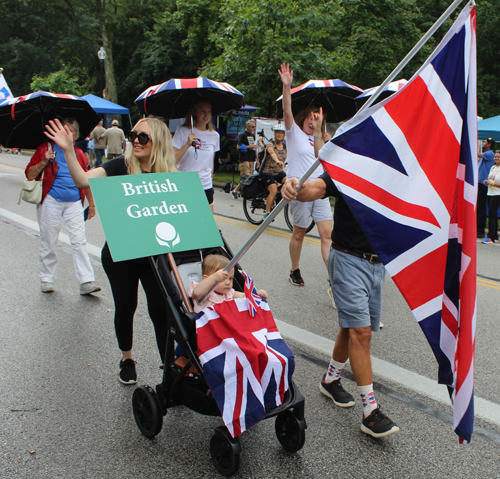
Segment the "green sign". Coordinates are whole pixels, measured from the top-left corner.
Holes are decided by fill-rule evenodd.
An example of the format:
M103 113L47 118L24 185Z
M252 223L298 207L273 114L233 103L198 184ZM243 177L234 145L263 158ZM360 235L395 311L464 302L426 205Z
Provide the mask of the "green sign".
M223 245L220 234L204 192L197 172L176 172L170 173L143 174L89 179L90 184L113 260L120 261L166 253L183 251Z

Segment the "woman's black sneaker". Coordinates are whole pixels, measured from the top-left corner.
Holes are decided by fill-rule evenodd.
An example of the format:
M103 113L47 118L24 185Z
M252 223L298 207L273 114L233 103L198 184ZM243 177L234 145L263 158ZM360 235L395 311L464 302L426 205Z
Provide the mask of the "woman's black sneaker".
M370 415L362 420L361 431L376 438L379 438L387 436L391 434L399 432L399 427L391 420L381 412L379 408L376 408Z
M119 381L123 384L128 385L132 385L137 383L137 375L135 365L135 361L131 359L128 359L120 361L120 366Z
M298 286L304 286L304 281L301 276L300 271L300 269L297 269L290 272L290 278L289 278L291 283Z

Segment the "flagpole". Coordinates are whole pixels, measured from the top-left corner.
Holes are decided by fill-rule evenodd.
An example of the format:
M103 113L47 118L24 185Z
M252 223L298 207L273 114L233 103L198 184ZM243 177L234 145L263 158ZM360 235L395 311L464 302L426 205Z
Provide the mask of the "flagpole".
M449 17L464 0L455 0L438 19L386 79L377 89L365 104L353 115L356 116L370 106L377 98L384 89L409 62L435 32ZM244 255L260 236L267 227L281 211L288 201L283 199L280 202L249 239L237 253L223 271L230 271L234 266ZM317 158L309 168L299 180L299 189L321 163ZM216 285L207 294L200 299L199 303L202 304L211 292L215 289Z

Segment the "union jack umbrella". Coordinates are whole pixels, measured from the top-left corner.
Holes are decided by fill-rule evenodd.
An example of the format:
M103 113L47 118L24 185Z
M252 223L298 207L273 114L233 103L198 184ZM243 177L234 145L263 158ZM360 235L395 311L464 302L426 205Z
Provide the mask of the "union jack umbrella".
M407 79L399 79L401 80L394 81L388 84L386 88L381 92L373 104L377 103L390 96L394 93L400 90L407 83ZM370 98L373 93L377 90L378 86L365 90L363 94L359 95L355 100L358 109Z
M243 94L228 83L214 81L201 76L196 78L186 79L173 79L158 85L152 86L145 90L134 102L142 115L156 115L167 119L182 118L187 115L193 103L199 99L204 99L212 104L212 111L214 115L241 108L243 104Z
M0 144L7 147L35 149L42 143L48 141L44 133L47 122L56 118L61 120L70 117L75 119L79 123L81 139L87 137L101 119L86 100L74 95L53 93L42 91L37 92L3 101L0 105Z
M328 122L340 122L351 118L356 112L356 107L355 98L365 91L356 86L346 83L339 79L330 79L328 80L311 80L291 90L292 104L292 112L295 115L305 108L312 106L322 107ZM278 118L283 118L282 95L277 100L277 114Z

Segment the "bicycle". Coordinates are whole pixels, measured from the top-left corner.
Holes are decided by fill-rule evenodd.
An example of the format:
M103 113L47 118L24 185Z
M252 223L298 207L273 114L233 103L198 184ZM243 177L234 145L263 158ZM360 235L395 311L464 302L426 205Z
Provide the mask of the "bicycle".
M244 213L249 222L256 225L260 225L263 222L266 211L266 200L268 195L268 191L266 186L259 176L259 191L254 197L247 199L243 198L243 207ZM291 215L289 211L289 204L286 204L283 211L285 221L290 231L293 231L293 223ZM281 189L283 185L278 185L278 192L275 198L271 211L275 208L278 203L282 200ZM306 229L306 233L310 232L315 225L314 219L310 218L310 223Z

